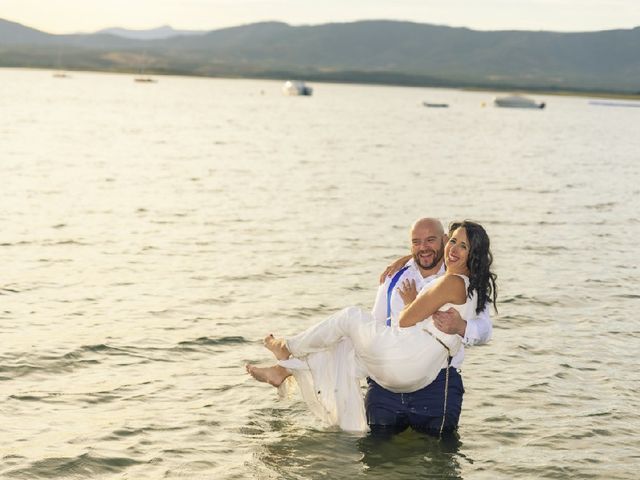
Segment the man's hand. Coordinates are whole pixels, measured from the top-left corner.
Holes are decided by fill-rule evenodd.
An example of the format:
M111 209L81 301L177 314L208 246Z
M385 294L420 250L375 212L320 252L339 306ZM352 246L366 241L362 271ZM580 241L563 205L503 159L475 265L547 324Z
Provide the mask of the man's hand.
M436 311L432 316L435 326L441 331L448 334L457 334L464 338L467 322L463 320L457 310L450 308L446 311Z

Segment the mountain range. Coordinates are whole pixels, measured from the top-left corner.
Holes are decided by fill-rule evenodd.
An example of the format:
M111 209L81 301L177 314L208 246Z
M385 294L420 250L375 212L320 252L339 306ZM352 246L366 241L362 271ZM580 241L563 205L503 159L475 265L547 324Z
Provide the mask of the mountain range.
M640 28L576 33L533 31L477 31L469 29L398 21L365 21L307 26L292 26L279 22L265 22L204 32L181 32L166 27L146 33L125 31L111 29L91 34L53 35L6 20L0 20L0 66L134 72L144 69L146 73L265 78L299 78L307 80L438 86L559 91L582 91L640 94Z
M135 30L116 27L103 29L95 33L102 34L109 34L130 39L147 40L151 40L171 38L176 36L197 35L206 33L205 31L183 30L176 30L168 25L145 30Z

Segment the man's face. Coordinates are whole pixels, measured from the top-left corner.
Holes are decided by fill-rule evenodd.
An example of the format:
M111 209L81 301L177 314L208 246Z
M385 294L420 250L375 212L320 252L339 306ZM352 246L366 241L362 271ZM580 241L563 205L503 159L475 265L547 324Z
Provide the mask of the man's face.
M444 249L444 236L438 233L436 229L428 225L418 225L411 231L411 251L414 259L418 266L426 270L430 270L437 266L443 257Z

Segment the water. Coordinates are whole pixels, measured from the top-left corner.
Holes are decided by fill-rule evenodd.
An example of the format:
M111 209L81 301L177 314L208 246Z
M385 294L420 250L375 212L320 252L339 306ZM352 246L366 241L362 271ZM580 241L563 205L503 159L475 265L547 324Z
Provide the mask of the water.
M76 73L69 79L54 79L48 71L1 70L0 74L1 218L2 279L0 283L0 478L37 478L288 478L635 478L640 462L640 375L632 356L640 347L638 282L640 110L589 106L587 98L539 96L549 107L541 112L483 108L491 93L375 86L316 84L313 98L283 98L279 82L161 77L157 84L137 84L127 75ZM463 370L466 392L458 441L442 442L407 431L388 442L322 428L296 399L279 400L272 389L245 376L246 361L270 362L259 342L265 333L292 334L346 305L372 305L379 271L407 248L407 228L414 219L427 215L449 221L468 217L483 223L491 235L500 287L500 303L492 343L468 350ZM447 110L422 108L423 100L452 104Z

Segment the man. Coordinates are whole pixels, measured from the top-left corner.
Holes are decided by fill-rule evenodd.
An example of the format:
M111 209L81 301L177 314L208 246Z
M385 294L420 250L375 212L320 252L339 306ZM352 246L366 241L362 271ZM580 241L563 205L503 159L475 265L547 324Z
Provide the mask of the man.
M464 389L459 370L464 357L464 347L451 359L445 405L445 385L447 381L447 369L442 369L436 380L423 389L409 393L394 393L385 389L369 378L365 404L368 424L373 433L397 433L409 427L419 431L431 434L454 431L457 427L460 414ZM379 288L372 313L377 321L390 323L397 320L405 304L396 289L413 281L418 291L426 284L444 273L444 245L448 238L440 222L431 218L423 218L413 224L410 231L411 255L405 258L405 268L393 275L387 276ZM491 339L492 326L487 308L476 317L468 322L464 321L452 307L448 312L436 312L433 316L435 326L445 333L461 335L464 345L484 344Z

